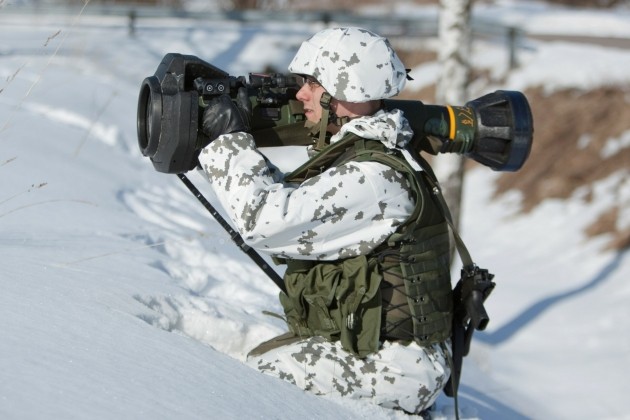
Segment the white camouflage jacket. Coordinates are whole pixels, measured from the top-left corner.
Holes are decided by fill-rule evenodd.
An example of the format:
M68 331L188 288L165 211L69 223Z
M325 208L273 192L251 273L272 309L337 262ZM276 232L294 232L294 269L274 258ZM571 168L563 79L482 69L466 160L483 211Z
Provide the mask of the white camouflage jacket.
M199 161L218 199L247 244L260 251L273 256L306 260L333 260L367 254L388 238L413 211L414 202L410 194L410 187L403 175L378 162L351 162L332 168L300 184L283 183L282 174L275 173L257 148L251 135L246 133L235 133L220 136L201 151ZM338 141L348 131L367 139L381 140L388 148L399 148L408 143L413 134L407 121L400 110L386 111L380 110L374 116L357 118L344 125L330 142Z

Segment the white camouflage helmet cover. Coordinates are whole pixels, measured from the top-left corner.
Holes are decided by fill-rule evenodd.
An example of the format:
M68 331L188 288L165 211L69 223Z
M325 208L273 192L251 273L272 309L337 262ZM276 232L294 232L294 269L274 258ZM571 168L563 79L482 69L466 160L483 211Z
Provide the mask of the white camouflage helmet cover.
M331 96L339 100L358 103L387 98L397 95L405 85L407 72L404 66L386 38L361 28L349 27L326 29L318 32L302 44L289 66L289 72L311 76L319 82Z

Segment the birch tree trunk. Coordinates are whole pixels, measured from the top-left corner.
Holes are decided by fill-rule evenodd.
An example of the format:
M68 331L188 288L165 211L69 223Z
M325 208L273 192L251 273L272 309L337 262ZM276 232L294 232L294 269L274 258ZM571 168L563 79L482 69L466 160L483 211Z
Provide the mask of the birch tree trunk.
M464 105L468 98L467 89L470 77L470 60L471 36L470 19L472 0L440 0L440 11L438 32L440 47L438 58L440 65L440 76L437 83L436 98L437 103L443 105ZM442 186L444 197L449 206L455 227L459 226L463 182L464 176L464 158L456 154L442 154L434 159L433 168Z

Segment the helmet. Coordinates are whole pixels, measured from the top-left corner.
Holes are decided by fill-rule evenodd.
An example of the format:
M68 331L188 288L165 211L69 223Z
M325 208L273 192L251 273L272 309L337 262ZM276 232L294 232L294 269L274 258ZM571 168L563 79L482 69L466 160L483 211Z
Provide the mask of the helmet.
M387 98L397 95L405 85L407 71L387 39L364 29L353 27L321 30L303 43L288 67L290 72L314 77L326 90L331 96L339 100L358 103Z

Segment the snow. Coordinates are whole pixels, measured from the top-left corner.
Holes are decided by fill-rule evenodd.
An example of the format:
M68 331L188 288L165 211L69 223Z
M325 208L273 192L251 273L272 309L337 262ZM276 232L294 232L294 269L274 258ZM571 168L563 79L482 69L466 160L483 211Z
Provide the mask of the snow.
M141 80L152 74L165 52L194 54L236 76L268 66L285 69L300 41L322 27L316 24L244 24L190 20L139 20L135 36L129 36L126 20L112 17L9 14L11 4L0 4L0 373L0 419L216 418L307 419L408 418L402 414L334 396L315 397L282 382L260 374L242 363L248 350L261 341L284 331L283 321L262 312L281 313L275 285L233 245L227 235L175 176L158 173L138 150L136 136L136 101ZM513 192L494 200L492 185L497 173L478 167L467 175L462 234L478 264L496 274L497 287L486 305L492 320L486 332L477 333L470 356L465 361L459 404L464 418L500 419L537 418L630 418L623 404L630 363L629 253L605 250L608 237L587 238L583 229L614 204L620 205L620 230L629 226L630 190L627 169L597 183L591 192L581 188L567 201L548 199L528 214L518 212L520 197ZM520 54L520 67L509 73L503 64L506 49L493 43L475 44L474 63L504 76L501 88L518 89L542 85L549 91L570 87L586 88L630 83L630 50L575 43L527 40ZM541 34L576 34L584 15L584 34L630 37L629 10L587 12L530 2L503 1L479 6L476 13ZM413 70L420 84L430 84L439 69L433 63ZM452 399L439 397L436 418L453 418ZM603 154L630 147L627 133L611 140ZM201 177L193 171L188 176L212 200Z
M613 11L603 9L573 8L547 4L540 1L499 0L491 3L479 4L474 10L474 16L484 19L497 20L506 25L513 25L529 33L544 35L548 34L586 36L627 38L630 32L630 27L626 24L630 16L630 11L627 6L618 8Z

